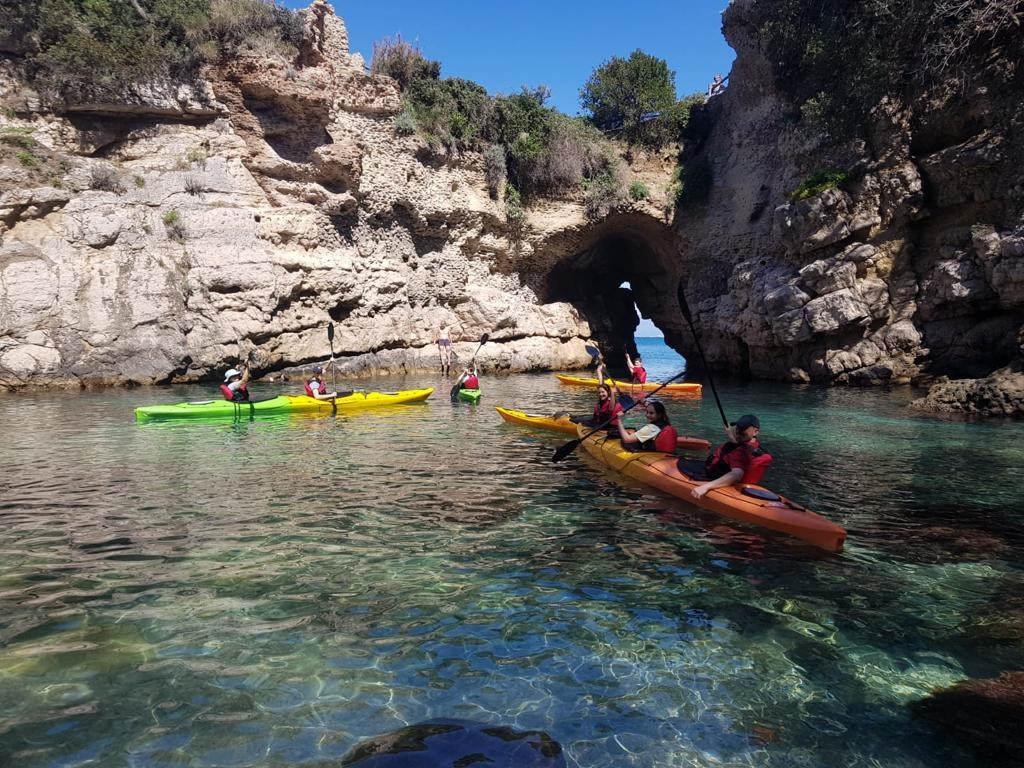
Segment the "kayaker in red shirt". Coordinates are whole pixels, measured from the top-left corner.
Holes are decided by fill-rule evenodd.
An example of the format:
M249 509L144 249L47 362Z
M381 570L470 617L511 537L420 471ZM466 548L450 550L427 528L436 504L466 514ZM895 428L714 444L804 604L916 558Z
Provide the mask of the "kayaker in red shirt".
M759 420L755 415L749 414L741 417L726 430L729 441L716 449L708 463L709 474L713 475L724 469L723 474L693 489L690 494L699 499L712 489L733 485L741 482L753 484L760 481L773 458L761 449L758 439L760 429Z
M647 373L642 363L641 357L637 356L635 360L631 360L629 353L627 351L626 356L627 366L631 372L633 384L645 384L647 380Z
M645 413L649 423L637 430L630 429L623 426L620 418L615 422L620 432L620 438L623 448L630 451L654 451L675 454L678 435L677 430L671 426L668 415L663 403L656 399L648 399L645 403Z
M324 367L315 364L312 369L312 375L305 382L304 386L306 395L321 400L329 400L337 397L337 392L328 392L326 382L323 376L324 372ZM333 360L326 365L331 365Z
M220 384L220 389L225 400L236 402L244 402L249 400L249 394L247 389L250 373L247 365L243 365L241 370L233 368L229 369L225 374L224 383Z

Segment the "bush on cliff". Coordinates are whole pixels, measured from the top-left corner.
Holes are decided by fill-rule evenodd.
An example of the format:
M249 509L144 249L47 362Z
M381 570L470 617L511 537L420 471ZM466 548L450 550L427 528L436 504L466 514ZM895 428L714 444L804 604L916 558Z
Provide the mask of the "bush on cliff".
M428 80L439 80L441 67L439 62L426 59L418 46L403 39L400 34L393 37L388 37L374 43L370 66L371 72L392 77L397 81L401 90L405 92L415 81Z
M826 131L839 140L859 134L866 115L886 95L909 103L922 93L947 82L963 89L983 82L989 88L1005 87L1014 79L1019 87L1023 76L1018 63L1024 53L1024 38L1019 25L1024 15L1024 0L921 0L917 2L899 2L836 0L777 0L770 4L753 5L751 23L758 31L767 60L773 64L778 85L795 101L802 119L816 129Z
M73 103L94 100L116 100L137 85L165 79L188 81L196 76L203 59L229 54L256 41L260 50L267 50L267 45L293 46L301 39L302 29L297 15L269 0L43 0L37 3L4 3L0 8L0 26L24 30L24 71L30 83L45 97Z
M663 60L636 49L628 59L613 57L595 69L580 92L580 102L593 124L601 130L619 135L631 144L656 148L678 140L687 121L693 104L703 102L703 95L697 94L677 102L675 90L675 74Z

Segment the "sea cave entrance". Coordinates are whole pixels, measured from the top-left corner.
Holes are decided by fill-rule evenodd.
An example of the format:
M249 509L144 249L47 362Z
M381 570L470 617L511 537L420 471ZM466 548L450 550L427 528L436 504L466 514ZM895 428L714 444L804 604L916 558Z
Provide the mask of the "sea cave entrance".
M613 374L625 375L625 354L637 355L636 333L641 317L649 320L666 336L666 343L678 349L680 317L675 298L680 265L674 234L670 227L647 216L625 216L616 221L605 220L599 231L558 260L549 273L545 301L563 301L573 304L590 325L593 340L599 345Z

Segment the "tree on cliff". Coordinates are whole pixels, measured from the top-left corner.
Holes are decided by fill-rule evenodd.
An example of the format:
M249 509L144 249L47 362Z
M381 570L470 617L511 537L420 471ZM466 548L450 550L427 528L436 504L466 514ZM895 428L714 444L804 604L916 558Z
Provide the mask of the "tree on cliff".
M675 73L669 69L666 61L635 49L628 59L613 57L595 69L580 92L581 105L594 125L602 130L619 132L631 144L657 145L676 139L672 127L665 124L676 119Z

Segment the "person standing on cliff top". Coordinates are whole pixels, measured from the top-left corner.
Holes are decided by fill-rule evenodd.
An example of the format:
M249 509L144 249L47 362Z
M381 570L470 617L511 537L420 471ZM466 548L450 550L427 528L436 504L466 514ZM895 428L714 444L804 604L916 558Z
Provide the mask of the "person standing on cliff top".
M438 328L436 342L438 348L442 374L446 376L450 375L451 359L451 345L450 330L447 322L442 322Z

